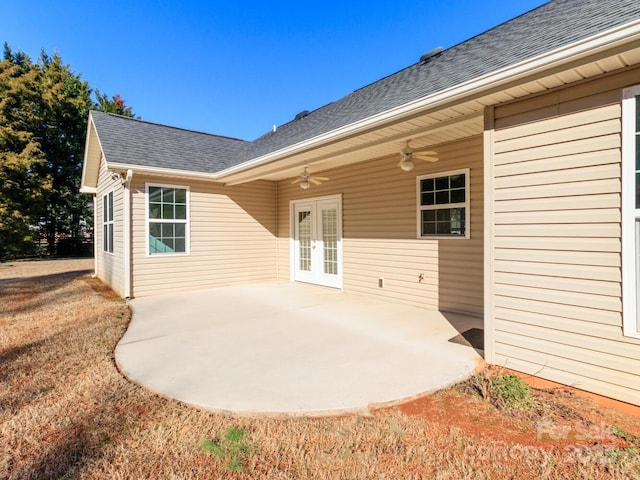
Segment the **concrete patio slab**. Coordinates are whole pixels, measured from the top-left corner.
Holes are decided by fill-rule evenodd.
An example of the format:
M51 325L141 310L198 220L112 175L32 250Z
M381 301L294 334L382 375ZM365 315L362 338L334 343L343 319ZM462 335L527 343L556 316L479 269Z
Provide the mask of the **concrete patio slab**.
M372 405L386 404L434 391L467 378L483 362L479 353L459 338L463 332L483 327L480 319L438 312L304 284L236 286L135 299L130 302L134 317L115 351L116 360L122 372L133 381L155 392L199 407L241 414L273 414L318 415L365 411Z

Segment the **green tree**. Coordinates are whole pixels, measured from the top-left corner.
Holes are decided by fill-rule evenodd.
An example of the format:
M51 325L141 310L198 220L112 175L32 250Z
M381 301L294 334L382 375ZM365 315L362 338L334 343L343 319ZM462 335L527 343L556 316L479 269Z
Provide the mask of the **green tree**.
M44 193L44 204L41 213L40 224L43 236L47 241L49 253L55 254L57 240L63 236L78 239L77 227L89 212L86 204L87 198L79 192L87 117L93 105L90 96L91 92L88 83L73 73L68 65L64 65L57 53L50 57L43 52L36 67L40 72L39 95L41 102L40 124L34 133L39 139L46 160L39 168L41 178L49 178L51 182L51 189Z
M15 52L5 43L4 57L0 64L0 257L29 253L39 238L46 239L49 254L54 254L60 240L65 239L72 248L81 238L82 225L92 225L92 211L86 195L79 193L88 113L92 108L133 117L132 110L118 94L110 98L96 90L97 103L91 99L92 91L88 83L64 64L58 54L50 56L43 51L35 63L25 53Z
M105 94L101 93L96 87L95 94L97 101L96 109L103 112L116 114L128 117L135 117L131 107L126 105L126 103L119 93L117 93L110 98Z
M39 139L34 132L41 115L41 102L39 97L38 86L40 82L40 72L34 68L29 57L19 52L15 54L5 45L4 58L0 65L0 257L28 252L34 248L38 239L37 224L45 196L51 189L51 180L42 174L46 159Z

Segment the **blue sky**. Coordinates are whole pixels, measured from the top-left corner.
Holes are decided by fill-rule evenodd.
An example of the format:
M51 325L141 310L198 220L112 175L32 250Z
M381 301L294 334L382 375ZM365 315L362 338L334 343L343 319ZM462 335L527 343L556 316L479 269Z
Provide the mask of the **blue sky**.
M515 0L277 1L131 1L57 1L5 0L0 18L0 40L36 58L42 48L49 53L57 51L65 62L93 86L110 95L120 93L134 111L145 120L250 140L291 119L301 110L314 110L384 76L391 74L418 61L420 55L438 46L450 47L542 4L545 0Z

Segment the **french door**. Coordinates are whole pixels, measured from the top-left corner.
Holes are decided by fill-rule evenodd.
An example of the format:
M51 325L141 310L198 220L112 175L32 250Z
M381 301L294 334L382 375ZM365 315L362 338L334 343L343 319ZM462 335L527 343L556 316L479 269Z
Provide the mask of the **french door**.
M292 216L292 272L293 280L337 288L342 288L342 227L341 196L333 196L292 202L291 212Z

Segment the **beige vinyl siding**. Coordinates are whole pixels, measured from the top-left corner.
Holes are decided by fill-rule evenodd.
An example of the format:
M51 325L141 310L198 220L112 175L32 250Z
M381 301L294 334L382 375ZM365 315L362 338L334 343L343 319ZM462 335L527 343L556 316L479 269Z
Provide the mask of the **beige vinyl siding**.
M635 69L495 108L493 140L493 206L494 224L492 246L493 267L494 363L635 404L640 404L640 340L622 336L621 267L621 181L620 176L621 90L638 79L640 71Z
M137 297L165 292L243 283L276 281L275 197L275 183L262 181L231 187L209 182L134 176L131 187L132 192L133 256L133 295ZM147 255L147 239L145 219L145 183L189 187L190 203L189 227L190 231L190 253L173 255Z
M120 296L125 297L124 276L124 253L123 206L123 193L124 189L120 180L112 178L112 174L107 169L103 158L100 163L96 197L96 211L94 215L94 230L97 260L97 277L112 288ZM114 191L114 253L108 253L103 251L103 231L102 227L103 211L103 195L110 191Z
M321 172L329 181L305 191L287 180L278 183L278 215L279 219L278 268L280 280L288 280L290 276L289 254L290 236L289 201L338 194L342 194L343 216L343 289L348 292L378 296L394 301L436 309L481 315L483 311L483 206L482 137L475 137L467 140L436 146L440 159L437 163L418 162L413 172L403 172L397 165L399 158L393 157L369 161ZM416 176L470 168L471 238L444 240L417 239ZM378 288L378 278L384 278L384 288Z

